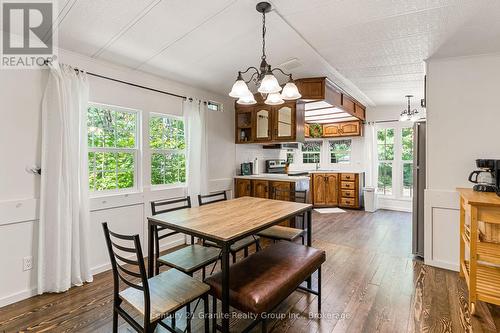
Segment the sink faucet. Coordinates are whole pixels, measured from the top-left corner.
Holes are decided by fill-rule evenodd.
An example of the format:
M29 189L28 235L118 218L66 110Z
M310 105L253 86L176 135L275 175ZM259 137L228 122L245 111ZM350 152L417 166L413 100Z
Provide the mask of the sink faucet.
M320 166L320 163L316 163L316 171L319 170Z

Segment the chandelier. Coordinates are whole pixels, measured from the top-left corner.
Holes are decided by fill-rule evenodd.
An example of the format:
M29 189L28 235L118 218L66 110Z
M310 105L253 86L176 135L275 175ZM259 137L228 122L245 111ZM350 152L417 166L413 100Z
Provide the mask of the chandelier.
M268 105L278 105L282 104L287 100L295 100L301 97L297 87L293 81L292 74L286 73L279 68L273 68L266 62L266 46L265 42L266 28L266 15L271 9L271 4L267 2L259 2L256 6L256 10L261 13L263 18L262 23L262 52L261 61L259 69L255 67L249 67L244 71L239 71L236 81L233 86L229 95L234 98L238 98L237 103L244 105L251 105L257 103L253 94L248 87L248 83L253 82L258 88L257 90L265 99L264 103ZM285 76L288 76L288 83L282 88L273 73L278 72ZM243 75L249 72L253 72L248 81L243 80Z
M418 110L416 109L411 110L411 108L410 99L414 96L412 95L408 95L404 96L408 99L407 109L405 109L401 112L399 121L415 121L421 118L420 117Z

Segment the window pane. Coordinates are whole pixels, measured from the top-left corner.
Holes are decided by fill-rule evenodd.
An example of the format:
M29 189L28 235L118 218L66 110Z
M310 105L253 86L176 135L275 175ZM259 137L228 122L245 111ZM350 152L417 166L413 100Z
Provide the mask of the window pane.
M381 129L377 131L377 140L378 158L380 161L389 160L394 160L394 129L390 128L388 129Z
M347 163L350 161L351 147L351 140L338 140L334 141L330 141L330 148L331 158L330 162L333 163Z
M172 184L185 183L186 179L186 172L185 153L153 153L151 161L152 175L151 183L154 185L167 184Z
M413 160L413 128L403 128L402 131L402 159L407 161L409 160Z
M404 163L402 173L403 171L403 196L407 197L412 196L413 184L413 163Z
M184 126L184 120L166 116L151 116L150 121L150 147L158 149L176 149L181 150L185 149Z
M387 195L391 195L392 193L392 163L379 163L378 172L378 193L379 193Z
M118 172L117 175L118 188L122 189L127 188L133 187L134 181L134 175L133 171L130 171L126 172Z
M133 112L129 112L117 110L107 107L93 106L89 106L87 114L88 134L88 141L89 147L129 148L135 148L135 136L137 129L137 114Z

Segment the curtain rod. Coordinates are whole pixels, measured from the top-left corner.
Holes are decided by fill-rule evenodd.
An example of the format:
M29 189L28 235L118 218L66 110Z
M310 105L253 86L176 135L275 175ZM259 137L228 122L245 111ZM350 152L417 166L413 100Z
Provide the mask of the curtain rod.
M185 96L153 88L125 81L113 78L98 74L90 72L86 72L77 68L74 68L77 72L81 71L86 73L88 75L108 80L139 88L159 93L175 97L184 99L184 100L188 99L192 101L192 98L189 98ZM48 65L51 61L47 60L45 60L43 64Z

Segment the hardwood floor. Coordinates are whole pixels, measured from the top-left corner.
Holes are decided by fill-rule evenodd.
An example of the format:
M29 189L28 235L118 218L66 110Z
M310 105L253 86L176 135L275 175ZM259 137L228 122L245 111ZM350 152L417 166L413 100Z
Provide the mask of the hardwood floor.
M327 260L323 266L323 319L314 318L317 308L315 296L295 291L275 312L287 314L282 320L275 320L270 323L273 332L462 332L500 332L500 307L478 302L477 316L470 316L467 307L467 291L464 281L458 277L458 273L426 266L411 257L411 216L407 213L380 211L373 214L356 211L338 214L313 214L313 245L327 251ZM50 294L34 297L0 309L0 332L32 331L37 332L111 332L112 282L110 271L95 276L94 282L61 294ZM235 320L231 322L233 332L241 331L250 320ZM193 332L202 332L202 321L197 319L193 323ZM120 332L129 332L128 326L120 319ZM184 319L179 319L179 326L184 328ZM157 332L167 332L161 327ZM259 325L255 331L261 331Z

